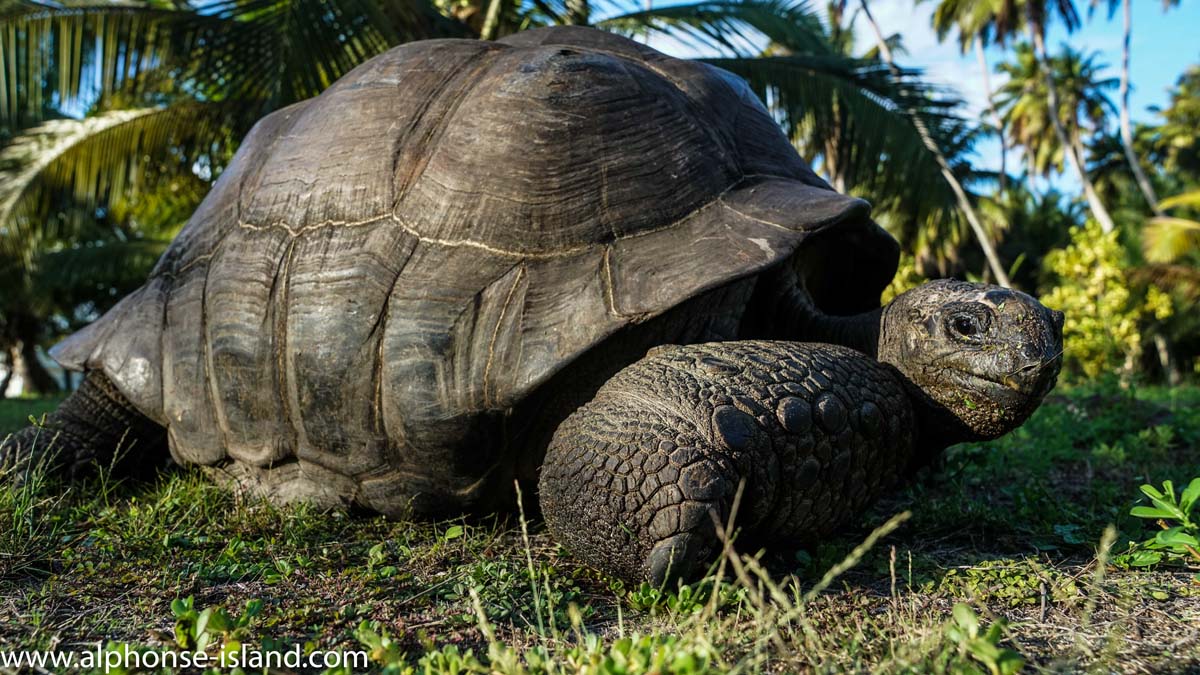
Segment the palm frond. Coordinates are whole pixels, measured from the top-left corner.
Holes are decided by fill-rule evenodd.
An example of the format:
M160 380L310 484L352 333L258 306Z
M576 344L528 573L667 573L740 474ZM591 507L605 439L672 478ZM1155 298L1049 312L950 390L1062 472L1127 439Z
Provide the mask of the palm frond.
M1170 209L1182 207L1185 208L1195 208L1200 209L1200 190L1194 190L1161 200L1159 206L1164 209Z
M225 0L204 5L203 13L219 21L187 37L197 46L180 77L202 98L266 100L274 108L317 95L343 75L367 59L395 45L412 40L439 37L468 37L466 26L440 16L429 2L348 0Z
M1182 218L1168 217L1155 217L1150 220L1143 230L1143 253L1147 260L1154 263L1170 263L1177 262L1190 254L1200 252L1200 222Z
M147 270L151 269L170 243L170 239L139 239L125 240L111 237L106 240L74 244L68 247L39 252L36 266L39 271L33 281L34 293L56 293L66 291L105 291L110 288L128 289L136 287L145 281Z
M177 171L190 171L199 157L198 149L210 147L226 126L220 123L215 104L189 104L170 107L112 111L80 120L53 120L24 133L0 153L0 230L4 235L0 254L33 265L33 251L51 246L51 242L80 239L102 224L97 211L105 208L115 198L136 194L146 179L143 174L149 157L174 156Z
M941 225L931 238L946 238L946 228L955 229L958 217L955 197L913 124L912 116L919 114L951 160L968 155L974 140L955 113L958 103L920 82L917 71L900 71L897 76L884 64L837 55L792 55L755 58L703 59L741 76L770 107L803 156L820 161L823 170L837 186L873 201L876 213L906 245L916 245L916 233L932 222Z
M806 3L786 0L713 0L654 8L612 16L596 23L597 27L624 34L664 33L701 47L715 48L724 52L743 57L759 54L769 44L774 48L787 52L812 55L834 55L819 19Z
M11 132L59 116L78 117L91 110L115 107L114 96L136 106L155 103L154 96L169 88L168 67L187 58L188 41L181 36L209 30L219 19L194 12L163 8L160 3L129 2L117 4L109 2L68 3L56 6L20 1L0 15L0 125Z

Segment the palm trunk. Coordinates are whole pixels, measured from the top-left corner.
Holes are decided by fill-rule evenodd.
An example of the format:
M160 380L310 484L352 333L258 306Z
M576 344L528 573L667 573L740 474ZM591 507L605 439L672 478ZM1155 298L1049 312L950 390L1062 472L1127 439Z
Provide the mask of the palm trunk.
M1166 215L1159 206L1157 196L1148 178L1142 168L1134 150L1129 107L1130 85L1129 87L1131 42L1131 0L1123 0L1124 20L1123 55L1120 88L1121 105L1120 110L1120 133L1125 155L1136 180L1151 210L1158 216Z
M979 218L974 206L971 204L961 183L953 173L944 155L933 139L923 120L914 113L911 118L916 129L924 145L934 155L943 177L954 193L960 209L965 216L987 260L988 265L995 276L998 284L1008 287L1012 285ZM894 74L899 74L899 70L894 62L892 53L879 27L869 9L867 0L860 0L861 7L876 37L881 55Z
M10 349L4 349L2 353L5 371L3 376L0 380L0 400L4 400L7 396L7 392L12 380L14 372L14 360Z
M1004 123L993 102L993 91L990 85L990 71L982 41L976 37L974 43L977 57L981 69L983 85L987 99L987 112L992 116L997 129L1001 152L1000 157L1001 164L1000 168L999 189L1002 194L1007 188L1007 172L1006 168L1007 146Z
M1078 138L1072 140L1068 135L1059 116L1060 105L1054 78L1048 66L1049 61L1044 42L1044 27L1034 22L1031 16L1026 26L1034 46L1035 59L1042 73L1047 90L1047 98L1049 109L1049 116L1057 139L1068 161L1080 179L1089 208L1105 233L1115 231L1115 224L1096 192L1093 183L1087 175Z
M1158 358L1166 380L1170 386L1178 386L1182 381L1182 376L1173 356L1168 340L1161 333L1155 333L1153 338Z
M491 0L489 1L483 25L480 32L480 38L483 40L496 40L498 31L503 2L502 0Z
M566 0L565 5L567 10L566 23L570 25L589 25L590 19L590 8L588 0Z
M13 353L14 358L12 366L13 370L22 377L23 393L41 396L56 393L59 389L58 383L50 374L41 363L38 357L35 342L22 340Z

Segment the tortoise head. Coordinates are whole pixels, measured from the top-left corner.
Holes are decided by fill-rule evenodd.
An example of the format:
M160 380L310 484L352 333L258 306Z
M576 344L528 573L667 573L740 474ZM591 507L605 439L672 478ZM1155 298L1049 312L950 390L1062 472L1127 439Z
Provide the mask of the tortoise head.
M896 367L916 390L920 405L922 444L944 446L957 442L995 438L1022 424L1052 388L1061 367L1063 313L1049 309L1027 294L997 286L939 279L901 294L884 309L880 324L879 359Z

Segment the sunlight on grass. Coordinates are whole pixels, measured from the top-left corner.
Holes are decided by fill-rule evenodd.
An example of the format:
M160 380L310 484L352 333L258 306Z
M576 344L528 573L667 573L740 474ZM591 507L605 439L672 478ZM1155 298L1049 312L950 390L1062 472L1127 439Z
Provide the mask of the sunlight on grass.
M380 673L673 673L776 672L992 673L1195 668L1200 637L1200 582L1185 556L1139 566L1121 557L1159 531L1157 524L1129 514L1135 506L1149 506L1137 486L1171 480L1181 487L1200 472L1200 389L1136 391L1100 386L1056 393L1023 429L999 441L958 446L915 484L881 504L843 535L800 552L728 551L710 578L668 590L628 585L579 565L535 523L520 518L409 524L300 507L280 508L232 495L209 483L198 470L175 470L148 484L118 483L105 476L65 487L40 478L0 491L0 583L17 619L0 624L0 643L7 648L77 648L100 635L117 644L156 649L249 644L269 650L365 650Z

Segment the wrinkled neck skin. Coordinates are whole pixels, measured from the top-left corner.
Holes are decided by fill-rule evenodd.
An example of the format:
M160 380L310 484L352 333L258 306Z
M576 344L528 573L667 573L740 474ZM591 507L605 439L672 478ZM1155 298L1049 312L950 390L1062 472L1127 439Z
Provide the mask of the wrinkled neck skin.
M755 307L754 316L764 317L764 324L755 328L749 337L834 344L852 348L873 358L877 358L883 312L883 307L862 314L847 316L827 315L818 308L794 269L789 266L785 266L768 276L766 297L755 297L766 306Z

